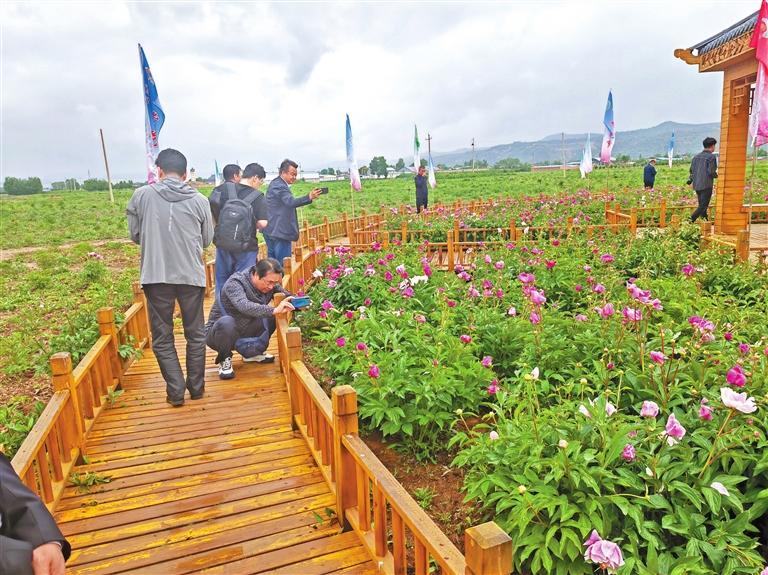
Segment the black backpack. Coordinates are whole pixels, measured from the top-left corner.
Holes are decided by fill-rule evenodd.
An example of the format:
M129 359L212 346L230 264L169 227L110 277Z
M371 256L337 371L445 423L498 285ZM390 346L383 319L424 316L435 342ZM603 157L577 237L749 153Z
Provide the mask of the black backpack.
M252 204L259 192L255 190L251 191L245 198L241 199L237 196L236 187L233 182L226 182L225 186L227 193L222 205L214 235L214 245L226 251L240 252L252 250L252 242L255 237L254 220Z

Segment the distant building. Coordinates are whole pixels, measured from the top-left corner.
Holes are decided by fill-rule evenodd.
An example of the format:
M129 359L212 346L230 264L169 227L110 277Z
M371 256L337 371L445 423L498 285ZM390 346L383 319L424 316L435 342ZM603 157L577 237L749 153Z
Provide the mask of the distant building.
M531 166L531 171L544 171L569 170L579 170L579 165L577 162L575 165L571 164L566 164L564 168L563 165L535 165Z

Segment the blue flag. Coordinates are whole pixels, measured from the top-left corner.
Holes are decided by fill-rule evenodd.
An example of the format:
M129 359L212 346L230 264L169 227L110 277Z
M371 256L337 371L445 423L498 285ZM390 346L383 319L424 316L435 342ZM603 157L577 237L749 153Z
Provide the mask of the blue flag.
M672 132L671 138L668 145L667 156L668 154L668 164L671 169L672 166L674 151L675 139L674 132Z
M217 161L215 159L215 162L214 185L217 187L221 184L223 180L222 175L219 169Z
M347 161L350 179L350 183L353 190L357 191L361 191L361 181L354 151L354 145L350 120L348 113L346 116L346 149Z
M143 83L145 106L145 130L148 178L149 184L157 180L157 172L154 164L159 152L159 134L165 119L165 115L159 101L157 89L143 49L139 43L139 52Z
M615 141L615 129L614 114L612 93L610 90L605 110L603 122L604 126L604 134L600 155L601 163L610 164L611 160L612 149Z

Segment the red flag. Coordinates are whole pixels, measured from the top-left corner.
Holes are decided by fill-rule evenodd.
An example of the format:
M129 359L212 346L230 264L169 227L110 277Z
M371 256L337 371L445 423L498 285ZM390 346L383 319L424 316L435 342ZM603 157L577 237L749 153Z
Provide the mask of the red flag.
M758 67L751 115L749 123L750 139L753 146L758 147L768 143L768 7L768 1L762 0L755 28L749 45L754 48Z

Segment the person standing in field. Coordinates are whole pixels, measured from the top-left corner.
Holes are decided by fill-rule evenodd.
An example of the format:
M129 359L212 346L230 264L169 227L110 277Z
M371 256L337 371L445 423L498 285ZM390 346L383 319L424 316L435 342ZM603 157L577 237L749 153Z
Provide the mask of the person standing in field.
M141 261L140 280L147 299L153 349L166 385L166 401L176 408L184 405L186 389L192 400L201 399L204 393L205 343L203 302L206 283L203 249L211 243L213 235L212 215L206 198L186 183L187 162L184 155L173 149L166 149L159 152L156 162L160 181L138 188L126 206L131 240L141 246ZM186 381L182 371L174 343L173 318L176 300L179 304L186 343Z
M417 213L420 213L422 209L427 209L428 199L428 194L426 170L424 166L419 166L417 173L414 179L415 180L416 194L416 201Z
M648 162L644 168L643 177L645 190L649 190L654 188L656 174L657 174L656 166L656 162L655 158L650 158Z
M267 212L265 197L259 190L266 176L264 168L259 163L251 163L246 166L236 183L233 178L227 178L227 168L235 167L239 173L239 167L232 165L225 166L224 171L225 182L214 189L209 199L211 212L216 223L213 242L216 246L216 260L215 273L216 297L218 298L224 284L233 273L248 270L255 264L258 258L258 241L256 233L267 226Z
M297 198L293 196L290 190L290 185L296 181L298 172L298 163L286 158L279 166L279 176L270 182L266 195L268 224L263 232L268 248L268 257L275 259L282 264L284 257L291 257L292 251L292 242L299 239L299 231L297 213L297 208L312 203L321 193L320 188L314 188L308 195Z
M703 140L703 151L697 154L692 160L690 168L689 177L687 183L692 186L697 195L698 203L698 207L691 215L691 222L695 222L700 216L708 221L707 212L713 191L714 179L717 178L717 160L713 153L717 142L714 138L708 137Z

